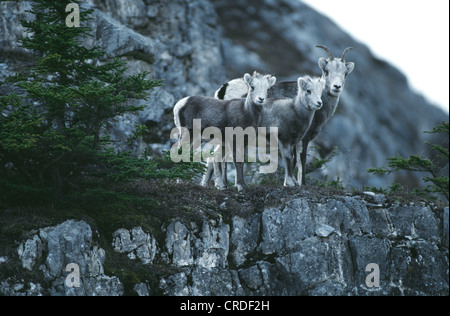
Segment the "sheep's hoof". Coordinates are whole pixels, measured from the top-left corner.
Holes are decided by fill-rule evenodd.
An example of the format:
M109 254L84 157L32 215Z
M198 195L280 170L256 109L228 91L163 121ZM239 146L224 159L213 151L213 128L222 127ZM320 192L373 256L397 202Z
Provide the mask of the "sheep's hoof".
M219 189L219 190L223 190L227 189L226 183L225 185L223 182L224 181L215 181L215 187Z
M210 181L206 181L202 180L200 184L202 187L210 187L213 183L213 181L209 180Z
M295 187L296 185L296 181L294 181L291 179L290 179L284 182L284 184L285 187Z
M239 193L244 193L245 191L245 186L239 184L237 185L236 186Z

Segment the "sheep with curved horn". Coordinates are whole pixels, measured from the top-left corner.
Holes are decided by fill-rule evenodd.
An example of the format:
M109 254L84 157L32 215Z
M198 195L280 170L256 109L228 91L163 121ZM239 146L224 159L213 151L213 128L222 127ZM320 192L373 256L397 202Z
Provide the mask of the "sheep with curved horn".
M352 47L348 47L348 49L347 47L343 53L342 57L341 58L341 62L345 63L345 57L348 52L354 48ZM318 45L317 47L319 47Z
M328 47L322 45L318 45L315 47L320 48L321 48L328 52L329 56L329 60L332 61L334 60L334 57L331 51Z
M297 157L298 163L304 169L298 174L302 176L299 182L306 184L306 159L309 142L313 140L322 130L325 125L335 112L338 105L340 96L343 90L347 76L354 70L355 64L352 62L346 62L345 58L347 53L353 48L349 47L344 50L341 58L335 58L330 49L322 44L315 47L325 50L328 54L328 58L319 58L318 64L322 72L322 77L327 82L322 94L323 107L319 110L315 112L314 119L308 132L302 140L302 149L300 157ZM297 93L297 81L283 82L278 83L269 90L268 98L294 98ZM236 97L242 97L242 86L245 84L240 80L232 80L221 87L216 93L216 97L223 99L232 99ZM204 175L203 183L208 182L208 175Z
M322 95L323 105L322 109L316 112L310 128L302 141L302 150L299 158L297 157L298 162L302 167L302 183L306 183L306 165L308 146L309 142L316 138L318 134L322 131L325 125L333 115L335 112L339 103L340 96L344 88L347 76L354 70L355 64L352 62L346 62L345 58L348 52L354 48L350 47L346 48L343 53L341 58L332 58L331 50L324 46L316 46L327 51L329 55L329 59L320 58L318 64L322 71L322 77L326 82L326 86Z

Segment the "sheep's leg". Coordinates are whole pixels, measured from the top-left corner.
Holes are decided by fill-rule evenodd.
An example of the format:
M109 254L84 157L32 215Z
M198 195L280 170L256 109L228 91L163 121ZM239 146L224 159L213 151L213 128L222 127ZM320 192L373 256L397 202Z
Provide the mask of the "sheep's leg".
M227 163L228 157L226 156L224 156L222 167L222 176L225 184L228 188L228 179L227 168L228 164Z
M296 184L293 178L292 169L292 155L291 146L289 145L285 145L281 142L279 142L279 145L283 161L284 161L285 167L285 173L284 186L291 187L296 185Z
M214 162L214 167L215 181L215 185L218 189L222 190L226 189L226 188L222 175L221 169L222 163L220 162Z
M218 162L214 161L214 166L215 182L215 186L219 189L221 190L226 189L226 185L223 178L222 173L222 163L224 156L224 151L222 151L222 158L220 162Z
M299 185L295 176L296 159L296 155L295 146L289 146L290 155L289 164L290 162L289 171L289 176L292 181L294 184L294 186L298 186Z
M222 164L222 174L223 180L227 188L228 188L228 184L227 169L228 164L227 163L226 158L225 158Z
M207 161L206 166L207 170L206 170L204 175L203 176L201 183L202 186L207 187L211 179L214 172L214 158L208 158Z
M296 157L295 161L297 162L298 171L297 178L297 185L302 186L303 172L303 165L301 159L301 157L303 145L302 141L299 141L296 146Z
M295 184L297 186L299 186L299 184L295 176L295 171L297 164L297 149L296 151L297 146L295 145L293 145L290 150L291 150L291 156L292 154L290 161L291 165L290 166L290 173L292 180Z
M302 185L306 185L306 165L307 155L308 145L309 141L304 139L302 142L302 151L300 156L300 160L302 171L302 179L301 183Z
M246 184L245 186L244 175L244 170L243 172L244 167L244 163L242 162L235 162L237 161L234 162L236 174L235 184L236 188L237 186L238 192L242 192L245 190Z
M234 150L233 155L233 160L235 168L235 186L237 187L238 191L238 192L242 192L245 190L246 184L245 186L244 173L244 162L238 161L237 156L236 150Z
M207 170L206 169L205 173L202 178L201 185L205 187L206 187L210 184L209 183L211 180L214 173L214 162L215 158L213 157L209 157L207 160L206 166ZM221 148L220 146L217 146L214 151L216 155L217 153ZM225 184L227 184L226 179L225 177L224 180ZM222 177L224 174L225 173L222 173ZM222 169L223 171L223 166Z

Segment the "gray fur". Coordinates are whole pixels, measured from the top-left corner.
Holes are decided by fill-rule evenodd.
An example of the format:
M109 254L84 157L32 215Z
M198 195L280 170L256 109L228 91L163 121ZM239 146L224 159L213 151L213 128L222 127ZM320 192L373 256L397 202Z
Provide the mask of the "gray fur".
M316 46L325 50L329 55L328 59L324 58L320 58L318 62L319 66L322 71L322 77L327 82L322 94L323 107L320 110L316 111L310 127L302 142L302 150L296 150L297 153L301 152L300 157L297 157L298 163L302 165L302 183L306 184L306 161L308 145L322 130L324 126L336 111L339 101L340 96L344 88L347 75L351 73L354 69L355 64L352 62L346 62L345 58L348 51L353 48L346 48L341 58L335 58L330 49L324 46ZM297 82L291 81L289 82L282 82L278 83L269 90L268 98L294 98L297 93ZM233 89L227 89L223 94L225 99L229 99L234 97L233 92L242 90L236 85L243 84L233 80L228 83L233 82Z
M301 185L301 167L299 164L299 177L297 181L294 176L296 154L294 151L300 147L302 140L309 128L314 117L314 113L322 107L322 101L321 97L325 84L325 80L318 78L313 78L307 77L300 77L297 82L297 94L294 98L274 99L269 99L266 106L263 111L263 117L260 126L268 128L273 127L278 127L278 137L280 152L285 164L285 173L284 186L290 186Z
M321 110L316 111L314 119L309 130L303 139L302 144L301 156L297 158L303 169L302 172L302 183L306 184L306 162L308 146L309 142L316 138L330 118L332 117L336 110L338 105L340 96L344 88L347 76L354 70L355 64L352 62L346 62L345 57L347 53L351 48L347 48L340 59L332 57L331 52L328 59L320 58L318 63L322 71L322 77L326 82L326 86L322 96L323 106Z
M233 128L240 127L244 129L251 127L257 128L261 119L263 106L267 99L267 90L276 83L276 78L271 76L263 76L255 72L252 76L248 74L244 75L243 80L246 84L248 93L246 99L220 100L212 98L197 96L184 98L175 105L174 112L174 120L176 125L181 131L181 127L185 127L192 132L194 119L201 119L202 124L201 128L202 132L206 127L215 127L220 129L223 136L225 133L225 128L229 127ZM243 174L243 166L240 166L241 162L237 162L233 156L236 169L236 185L241 192L245 186ZM214 169L216 182L216 186L222 188L226 187L221 174L221 163L214 163Z

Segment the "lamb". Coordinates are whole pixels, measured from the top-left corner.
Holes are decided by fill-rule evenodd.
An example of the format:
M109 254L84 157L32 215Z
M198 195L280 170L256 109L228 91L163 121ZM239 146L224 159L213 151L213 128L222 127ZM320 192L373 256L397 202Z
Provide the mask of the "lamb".
M266 106L263 111L263 116L260 127L278 127L278 141L280 150L285 166L285 171L284 186L293 186L297 185L301 186L301 176L302 166L298 166L299 174L297 181L294 176L294 170L296 165L294 149L301 150L302 140L309 128L314 117L314 113L322 107L322 92L325 86L325 80L321 78L314 78L306 77L300 77L297 81L298 88L296 98L273 99L269 99Z
M267 128L274 127L278 127L278 142L280 150L285 166L285 171L284 186L293 186L297 185L301 186L302 176L301 177L302 168L299 166L298 180L294 178L294 172L296 165L295 157L299 155L293 151L302 147L301 141L308 130L314 116L315 111L319 110L322 106L321 96L325 85L325 80L321 78L314 78L306 77L300 77L297 81L296 95L292 98L268 99L265 108L264 106L262 119L259 127L263 127ZM209 163L209 172L204 177L202 182L203 186L207 183L212 173L212 167ZM226 178L226 172L223 171L223 177ZM226 170L225 164L223 169Z
M276 78L270 75L264 76L256 72L251 76L249 73L244 75L243 80L247 86L247 95L245 99L220 100L213 98L197 96L186 97L177 102L174 108L174 121L181 134L184 126L189 132L193 130L194 119L201 119L201 131L208 127L215 127L219 129L224 136L226 127L234 128L239 127L243 128L252 127L256 129L260 123L262 114L262 110L267 98L267 92L276 82ZM236 153L234 150L233 155L233 159L236 169L236 179L235 184L239 191L243 191L245 186L243 171L243 162L236 161ZM222 175L220 162L214 162L215 184L218 188L222 189L226 187ZM183 135L179 136L183 139Z
M302 151L296 150L296 154L301 152L300 157L296 157L298 164L302 166L302 179L301 183L306 184L306 161L308 145L322 130L325 125L335 112L338 105L340 96L344 88L347 76L354 70L355 64L352 62L346 62L345 58L347 53L353 48L349 47L345 49L340 59L334 57L330 49L326 46L318 45L317 47L325 50L329 54L329 59L320 58L318 62L319 66L322 71L322 77L326 82L326 86L322 93L323 106L320 110L316 111L311 126L302 141ZM297 82L294 81L290 82L280 82L270 89L268 95L269 98L294 98L297 93ZM242 97L242 89L243 83L241 79L234 79L222 86L216 93L216 97L223 99L231 99L235 97ZM212 167L208 164L208 172ZM205 176L203 182L207 181L207 176Z

